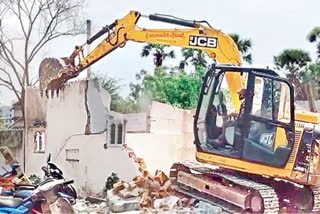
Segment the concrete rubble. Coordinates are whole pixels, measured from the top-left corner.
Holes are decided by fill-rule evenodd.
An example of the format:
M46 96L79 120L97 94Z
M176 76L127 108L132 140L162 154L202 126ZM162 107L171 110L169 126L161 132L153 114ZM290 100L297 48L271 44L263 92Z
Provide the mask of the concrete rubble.
M190 197L177 192L173 189L171 181L167 175L162 170L157 170L153 176L147 169L144 160L136 155L133 150L128 147L126 149L129 153L129 157L134 159L135 162L139 164L139 170L142 175L134 177L132 181L128 182L120 181L113 184L113 188L109 190L104 198L90 196L85 199L80 199L74 207L77 213L89 213L87 214L96 213L100 214L107 213L124 213L128 214L141 213L193 213L205 214L210 213L214 214L223 212L221 208L212 205L205 202L200 202L196 199Z
M143 175L134 177L133 181L128 183L121 181L115 184L113 189L108 191L108 195L109 203L111 210L116 212L122 210L120 211L125 211L137 209L150 209L154 208L154 200L164 198L171 196L173 192L169 178L161 171L157 171L155 175L151 176L145 169ZM122 209L118 205L121 204ZM121 203L119 202L121 199Z
M190 197L183 195L177 192L172 188L171 181L165 173L159 170L153 175L151 175L145 170L142 176L137 176L130 182L119 181L113 185L113 189L107 191L107 195L105 198L87 197L86 200L82 199L74 206L77 213L96 213L100 214L105 213L200 213L198 214L207 213L222 213L222 209L207 203L199 201Z
M99 204L94 203L90 203L90 202L84 199L77 199L77 202L73 207L76 213L86 214L93 213L101 214L108 213L108 209L106 201Z
M134 177L132 181L128 182L120 181L114 184L112 189L108 190L105 196L98 195L94 196L88 196L84 198L79 198L74 206L75 213L91 214L95 213L99 214L116 213L124 213L128 214L143 213L213 213L211 214L222 213L222 209L207 203L203 202L197 200L179 193L174 190L170 179L163 171L157 170L154 175L151 175L147 169L143 159L136 156L133 150L127 147L129 157L134 159L135 162L138 163L141 175ZM7 161L11 163L15 162L12 155L8 149L4 148L0 148L0 151Z
M183 198L173 195L166 198L160 199L156 199L154 202L154 207L152 208L144 209L140 207L139 202L140 198L135 197L126 199L123 199L118 196L112 194L112 190L108 193L112 195L107 196L108 203L104 202L100 203L91 203L84 199L79 199L74 207L76 213L87 214L107 214L111 213L134 214L148 213L167 214L174 214L172 213L182 214L186 213L191 214L215 214L224 213L221 208L202 201L199 202L193 199L189 199ZM187 205L191 201L197 202L191 206ZM184 202L188 201L188 203Z

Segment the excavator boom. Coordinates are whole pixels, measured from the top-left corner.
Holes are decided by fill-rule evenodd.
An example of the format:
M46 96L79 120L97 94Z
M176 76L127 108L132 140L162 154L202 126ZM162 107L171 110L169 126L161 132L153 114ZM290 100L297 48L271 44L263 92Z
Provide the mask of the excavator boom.
M203 200L216 202L228 212L262 213L295 212L303 213L320 212L320 164L319 160L320 137L319 126L320 116L306 112L298 113L294 107L294 90L292 84L286 79L282 78L275 72L269 69L239 67L241 63L241 55L236 45L230 36L212 27L205 21L195 21L185 20L166 15L151 15L145 16L135 11L131 11L128 15L106 26L91 38L83 45L77 47L69 57L58 59L50 58L44 59L40 66L39 74L40 78L40 87L45 90L59 89L66 81L77 76L84 70L116 49L123 46L129 41L161 44L201 50L205 52L217 62L230 65L213 65L209 68L204 77L198 104L194 118L194 142L196 146L196 157L199 162L206 163L183 162L173 164L170 171L170 177L175 189L186 194L196 195ZM186 27L182 29L147 29L138 27L137 22L142 17L147 18L152 21L159 21ZM84 55L84 47L104 35L108 35L88 54ZM206 164L215 165L221 168L210 167Z
M230 36L212 27L206 21L189 21L162 15L153 15L145 16L136 11L132 11L123 18L117 20L111 24L106 26L91 38L83 45L77 46L73 53L68 57L63 58L59 60L51 58L44 59L40 66L39 74L40 78L40 88L43 90L50 90L60 88L68 80L77 76L81 72L110 53L114 50L125 45L127 41L142 42L168 45L201 50L206 52L212 58L216 60L220 63L236 65L241 65L241 55L236 45ZM183 29L152 29L138 28L136 24L141 17L147 18L152 21L159 21L167 23L174 24L187 27ZM233 75L229 74L228 81L234 104L239 110L239 101L236 92L243 87L242 84L241 76L237 74ZM92 43L105 34L108 36L99 43L88 55L84 56L84 46Z

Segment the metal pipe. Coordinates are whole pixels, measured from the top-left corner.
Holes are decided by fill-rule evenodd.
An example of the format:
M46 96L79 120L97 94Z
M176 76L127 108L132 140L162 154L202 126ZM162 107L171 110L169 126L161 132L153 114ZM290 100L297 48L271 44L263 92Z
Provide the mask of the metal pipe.
M196 27L196 23L194 21L190 21L179 19L170 18L162 16L156 15L149 15L149 19L153 21L159 21L172 24L175 24L188 27L192 27L192 28Z
M87 44L91 44L94 41L100 37L104 34L108 32L108 31L113 29L116 26L117 22L116 20L115 22L110 25L107 25L104 27L97 33L91 37L91 38L87 40Z
M87 26L86 24L87 28L87 40L89 40L91 36L91 20L88 19L86 22ZM89 66L87 69L87 78L89 79L91 75L91 69ZM90 44L88 44L87 47L87 55L89 55L91 50L90 49Z

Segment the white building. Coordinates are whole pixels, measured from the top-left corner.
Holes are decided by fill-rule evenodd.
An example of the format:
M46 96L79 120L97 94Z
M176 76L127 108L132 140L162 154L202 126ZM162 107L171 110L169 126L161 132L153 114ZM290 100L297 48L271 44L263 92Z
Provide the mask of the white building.
M11 126L13 122L14 111L12 107L10 106L0 106L0 120L3 121L4 126L7 127Z

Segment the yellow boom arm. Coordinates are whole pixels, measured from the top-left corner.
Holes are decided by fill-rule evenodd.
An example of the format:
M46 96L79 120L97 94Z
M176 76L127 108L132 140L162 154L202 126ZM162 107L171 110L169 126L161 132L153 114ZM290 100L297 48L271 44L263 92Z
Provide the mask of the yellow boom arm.
M65 64L64 69L60 70L55 74L45 74L40 64L40 76L41 88L46 89L60 88L67 80L76 76L82 71L90 66L119 47L124 46L127 41L143 42L161 44L197 49L207 52L209 56L221 63L237 65L241 65L241 55L236 45L230 36L219 30L215 29L209 25L205 26L203 21L188 21L161 15L155 15L143 16L155 21L160 21L184 26L189 28L179 29L141 29L137 28L136 24L142 15L138 12L132 11L123 18L117 20L110 25L105 27L90 39L84 45L77 47L70 57L62 59ZM227 79L236 109L239 109L239 101L236 93L242 86L242 77L237 74L228 74ZM109 35L93 50L85 57L83 53L83 49L85 45L90 44L98 38L106 33Z
M193 28L189 29L136 29L136 23L141 16L140 13L132 11L128 15L121 19L116 21L116 25L114 28L112 33L104 40L87 56L82 60L78 67L78 70L82 70L91 65L95 62L111 52L118 47L122 46L128 41L142 42L162 44L190 48L199 49L207 52L212 58L216 58L221 63L225 63L237 65L241 65L241 56L235 43L228 35L219 30L213 29L200 24L194 24Z

